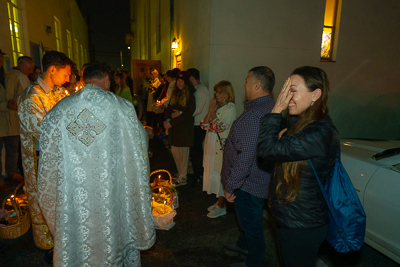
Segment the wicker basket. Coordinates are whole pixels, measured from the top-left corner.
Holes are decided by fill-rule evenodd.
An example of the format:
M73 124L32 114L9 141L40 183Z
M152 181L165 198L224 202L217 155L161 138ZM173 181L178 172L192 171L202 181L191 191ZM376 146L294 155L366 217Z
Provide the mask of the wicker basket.
M22 211L19 205L16 201L13 206L15 211L17 215L17 217L9 220L9 225L2 227L0 227L0 238L5 239L14 239L19 237L26 233L29 229L31 224L29 213L28 211ZM19 184L14 193L14 195L16 195L18 190L24 184ZM7 198L3 200L2 207L4 209Z
M153 197L152 204L152 212L154 225L156 229L163 230L168 230L172 228L175 224L173 219L177 213L174 207L174 196L172 192L168 186L156 186L151 188L152 192L154 192L152 196L157 196L157 192L159 194L163 193L169 195L169 198L166 198L163 205L164 207L162 213L157 212L157 209L161 209L160 203L155 201L155 197ZM165 210L166 206L169 209Z
M160 175L152 180L150 180L150 186L152 191L155 187L168 187L168 191L172 192L171 193L174 207L176 210L179 206L179 201L177 192L173 192L169 189L174 188L172 181L172 177L170 173L166 170L162 169L159 170L153 171L150 175L150 179L154 174L161 173L165 173L167 174L169 179L167 180L161 179L161 175Z

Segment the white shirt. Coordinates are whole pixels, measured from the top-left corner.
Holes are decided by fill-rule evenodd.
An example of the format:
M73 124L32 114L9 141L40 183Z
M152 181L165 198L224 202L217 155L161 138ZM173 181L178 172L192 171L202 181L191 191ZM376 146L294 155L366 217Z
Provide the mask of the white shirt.
M208 89L205 85L201 84L200 84L195 87L196 90L194 94L196 101L196 109L193 114L194 118L194 123L195 127L200 125L200 121L204 119L206 116L209 110L209 106L210 98Z
M29 78L19 70L17 69L11 69L10 72L18 76L18 77L23 88L23 89L27 88L30 84Z

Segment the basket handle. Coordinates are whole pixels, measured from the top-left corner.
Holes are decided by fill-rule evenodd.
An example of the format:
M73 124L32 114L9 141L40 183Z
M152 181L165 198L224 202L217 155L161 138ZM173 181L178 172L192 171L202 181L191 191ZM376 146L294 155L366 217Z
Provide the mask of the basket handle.
M170 180L170 184L172 184L172 177L170 173L169 171L168 173L168 171L164 169L159 169L161 170L152 171L154 172L150 173L150 177L155 174L161 172L166 172L168 175Z

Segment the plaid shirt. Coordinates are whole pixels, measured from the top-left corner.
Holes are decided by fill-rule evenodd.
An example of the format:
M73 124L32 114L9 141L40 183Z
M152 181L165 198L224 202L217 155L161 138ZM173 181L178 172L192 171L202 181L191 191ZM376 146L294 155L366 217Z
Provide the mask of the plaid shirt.
M244 111L234 122L232 126L224 149L223 164L221 172L221 181L227 193L233 193L235 189L240 189L260 198L268 199L268 188L271 174L259 168L257 162L257 145L260 123L261 118L272 110L275 104L271 95L266 95L249 101L245 104Z

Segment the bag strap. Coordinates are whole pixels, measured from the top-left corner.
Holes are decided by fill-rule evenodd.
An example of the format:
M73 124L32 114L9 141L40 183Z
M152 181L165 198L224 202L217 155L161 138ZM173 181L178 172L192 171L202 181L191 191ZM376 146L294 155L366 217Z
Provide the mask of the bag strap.
M222 151L224 147L222 141L218 132L216 132L216 133L218 137L221 148Z
M314 167L311 161L311 159L309 159L310 164L316 177L318 183L320 187L322 193L328 206L330 212L335 223L339 233L345 232L339 223L339 219L337 217L335 212L333 212L334 210L334 208L332 204L322 183L318 176ZM339 147L338 157L337 155L337 159L340 163L340 149Z

